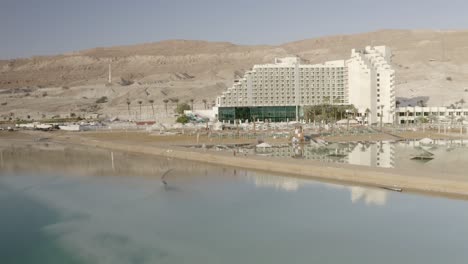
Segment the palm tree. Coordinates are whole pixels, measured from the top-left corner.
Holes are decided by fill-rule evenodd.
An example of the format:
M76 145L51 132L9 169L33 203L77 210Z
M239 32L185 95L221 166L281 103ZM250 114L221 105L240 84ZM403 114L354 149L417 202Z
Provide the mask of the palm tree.
M408 110L406 110L406 124L408 127L409 123L409 117L408 119L410 111Z
M426 105L424 101L423 100L419 100L418 102L417 100L417 105L421 107L421 118L424 118L424 109L423 109Z
M140 110L140 121L141 119L142 112L141 109L143 101L139 100L138 102Z
M193 98L189 100L191 104L191 110L193 111L194 110L193 106L194 100Z
M365 111L365 115L367 123L369 124L369 115L371 112L371 111L368 107Z
M179 100L178 98L170 98L171 102L176 104L176 108L178 108L178 104Z
M347 108L349 109L352 114L353 112L353 119L356 119L356 112L358 111L356 107L353 105L351 105Z
M456 117L455 116L455 112L450 112L449 115L450 121L450 123L452 126Z
M168 99L164 99L163 102L165 105L165 110L167 116L168 111L167 107L169 100Z
M207 99L202 99L202 101L204 104L204 108L206 111L207 107Z
M430 114L428 118L430 122L431 123L435 123L438 119L438 117L436 115L432 114Z
M464 98L460 99L458 103L459 103L462 109L463 109L463 105L466 103L464 99L462 99Z
M128 115L130 118L130 106L131 102L129 98L128 99L127 97L126 102L128 109Z
M384 105L381 105L380 108L380 130L382 133L383 129L383 111Z
M153 116L154 120L155 118L154 103L154 100L153 99L149 99L148 102L151 104Z
M461 120L462 125L465 118L463 117L465 113L463 109L464 104L466 103L464 99L463 98L459 100L460 108L462 109L461 112L461 116L460 118Z
M322 119L325 119L325 111L326 113L325 109L330 101L330 96L326 96L322 97L322 111L321 116L322 114Z
M336 123L337 120L337 110L339 110L339 105L337 105L341 102L340 101L339 97L335 97L333 101L334 105L333 112L334 110L334 117Z
M399 113L400 112L396 111L395 118L396 125L399 125ZM396 108L400 108L399 107L401 103L398 99L396 102Z

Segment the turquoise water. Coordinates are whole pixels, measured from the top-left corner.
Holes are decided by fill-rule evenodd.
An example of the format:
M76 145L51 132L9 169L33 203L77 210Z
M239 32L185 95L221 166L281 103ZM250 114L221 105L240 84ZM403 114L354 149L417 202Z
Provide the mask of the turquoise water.
M324 263L468 263L468 202L356 187L327 184L229 168L224 168L200 164L87 149L76 150L46 147L39 149L3 149L0 172L0 263ZM166 185L162 184L161 175L170 170L165 177Z

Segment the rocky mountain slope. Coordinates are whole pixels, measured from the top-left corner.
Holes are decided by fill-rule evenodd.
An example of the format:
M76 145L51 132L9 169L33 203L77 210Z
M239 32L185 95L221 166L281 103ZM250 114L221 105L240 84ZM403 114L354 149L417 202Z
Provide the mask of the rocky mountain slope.
M406 99L416 98L411 103L422 98L429 105L449 105L463 98L468 102L468 31L394 30L384 30L375 32L353 35L331 36L288 43L277 46L247 46L221 42L174 40L139 45L92 49L67 54L0 61L0 115L47 115L72 113L104 113L110 115L129 112L126 100L130 99L132 105L139 106L138 100L147 106L149 100L154 100L157 112L165 111L163 99L176 98L182 101L194 99L196 107L204 107L203 99L207 99L208 105L237 78L255 64L270 62L277 56L297 55L313 63L318 63L328 60L349 58L351 48L361 48L367 45L389 45L394 53L393 64L397 72L397 95L404 104ZM106 86L109 62L112 66L113 86ZM96 103L101 97L106 97L105 102ZM131 82L122 84L123 79Z

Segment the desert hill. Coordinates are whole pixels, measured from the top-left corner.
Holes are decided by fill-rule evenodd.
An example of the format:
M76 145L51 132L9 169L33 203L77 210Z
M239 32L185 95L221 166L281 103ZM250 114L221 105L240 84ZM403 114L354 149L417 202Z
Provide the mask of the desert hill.
M111 116L129 112L125 101L129 98L132 106L141 101L144 106L148 106L148 100L154 100L157 113L165 111L162 100L171 98L183 101L194 99L196 107L204 107L203 99L208 100L208 105L237 78L255 64L270 62L277 56L297 55L313 63L319 63L327 60L344 59L348 58L352 48L361 48L367 45L389 45L394 54L393 65L397 72L396 94L404 104L404 98L413 98L413 102L422 98L430 105L449 105L463 98L468 102L468 31L398 30L384 30L375 32L351 35L331 36L293 42L275 46L253 46L237 45L225 42L214 42L183 40L173 40L129 46L103 47L54 56L44 56L0 61L0 115L13 114L17 116L32 115L46 115L74 113L101 113ZM112 86L106 86L109 62L112 66ZM131 111L140 112L136 106ZM107 98L96 103L102 96Z

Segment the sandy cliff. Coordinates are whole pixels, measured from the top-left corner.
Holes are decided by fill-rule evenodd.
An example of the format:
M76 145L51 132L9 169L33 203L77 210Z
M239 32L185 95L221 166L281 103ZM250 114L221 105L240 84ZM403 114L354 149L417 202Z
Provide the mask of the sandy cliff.
M216 96L254 64L269 62L278 56L297 55L313 63L349 57L351 48L358 48L368 45L389 45L394 53L394 66L397 72L397 97L416 98L423 96L428 105L448 105L463 98L468 102L468 31L439 31L383 30L364 34L325 37L292 42L277 46L245 46L222 42L215 42L176 40L130 46L99 48L59 55L0 61L0 118L4 118L12 112L17 116L65 115L72 113L101 113L112 115L128 112L126 98L131 99L132 115L139 115L138 100L143 101L145 115L149 115L148 100L154 100L157 113L165 112L163 99L177 98L181 101L195 99L196 108L204 108L203 98L207 100L209 106ZM109 62L112 66L113 86L106 86ZM127 86L120 85L121 78L134 81L134 84ZM107 102L95 103L102 96L107 97Z

